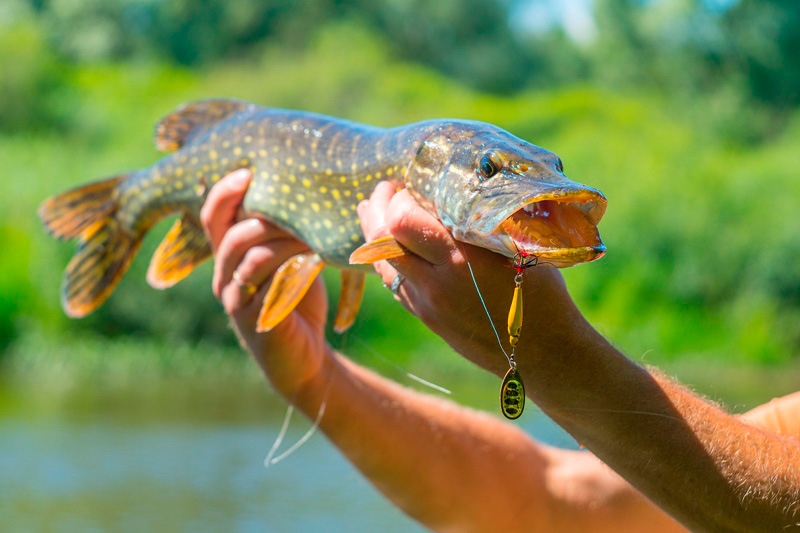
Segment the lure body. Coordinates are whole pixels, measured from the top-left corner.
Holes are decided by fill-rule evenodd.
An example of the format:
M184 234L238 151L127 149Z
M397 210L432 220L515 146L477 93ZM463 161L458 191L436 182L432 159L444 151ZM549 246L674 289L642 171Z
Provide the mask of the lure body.
M525 392L523 383L520 375L516 368L513 367L508 370L503 380L500 393L500 402L501 410L505 417L513 420L519 417L522 413L524 409L525 399Z
M514 290L508 318L508 322L509 342L512 347L516 347L520 334L522 325L523 311L521 285L517 284Z

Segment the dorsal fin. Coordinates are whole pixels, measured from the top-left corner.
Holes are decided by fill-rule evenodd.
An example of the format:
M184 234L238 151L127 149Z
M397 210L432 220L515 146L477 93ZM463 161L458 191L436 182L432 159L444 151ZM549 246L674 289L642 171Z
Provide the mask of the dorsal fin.
M175 151L185 144L188 140L199 132L212 125L226 119L236 113L254 108L255 105L245 101L232 99L218 99L191 102L183 105L162 119L156 126L155 141L157 149L167 152Z

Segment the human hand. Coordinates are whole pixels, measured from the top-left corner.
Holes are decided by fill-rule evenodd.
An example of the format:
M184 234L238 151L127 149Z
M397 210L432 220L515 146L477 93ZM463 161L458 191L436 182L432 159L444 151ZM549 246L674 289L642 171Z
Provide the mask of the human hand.
M407 190L396 191L396 184L385 182L377 186L370 199L359 203L358 212L367 242L389 234L410 251L406 255L374 264L385 285L390 285L399 271L405 278L394 297L456 350L480 366L501 376L508 370L508 363L502 355L470 275L467 262L472 266L477 282L504 346L508 351L507 317L513 292L515 271L510 266L509 259L485 249L455 241L445 227L432 215L419 206ZM546 355L549 346L559 343L562 335L570 335L572 326L580 315L568 294L561 273L556 268L536 267L524 271L523 291L525 308L520 347L524 347L526 356Z
M327 310L327 297L322 281L317 279L297 307L278 325L269 332L256 333L256 323L263 300L273 276L278 267L289 258L308 249L306 245L269 222L254 217L238 221L238 213L251 178L249 171L242 169L225 177L211 189L199 216L215 255L213 291L225 308L243 345L254 357L277 390L290 400L319 377L321 366L333 354L323 336Z

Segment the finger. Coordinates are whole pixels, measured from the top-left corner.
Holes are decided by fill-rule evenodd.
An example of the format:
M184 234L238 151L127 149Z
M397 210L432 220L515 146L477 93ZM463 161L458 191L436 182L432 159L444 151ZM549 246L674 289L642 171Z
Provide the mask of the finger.
M237 212L247 190L251 177L250 171L246 169L240 169L224 177L212 187L205 201L200 213L200 219L213 250L215 252L226 231L236 222Z
M286 261L294 256L309 250L307 244L292 238L281 238L275 240L271 240L268 244L256 246L249 249L242 260L236 268L237 276L240 280L260 287Z
M373 240L390 233L386 227L385 218L392 200L397 195L396 188L397 184L393 182L381 182L375 189L369 200L361 202L357 208L363 231L367 241ZM412 253L386 261L378 261L373 265L385 285L389 288L399 272L407 278L424 275L426 269L429 269L431 265ZM394 297L399 300L408 308L407 304L413 295L408 289L411 282L403 282Z
M254 305L254 302L262 302L267 293L269 286L268 282L256 287L254 292L239 286L235 281L224 286L219 298L226 313L238 320L246 319L245 327L249 327L251 323L255 324L257 316L247 319L247 314L258 313L259 308ZM249 308L254 307L254 311ZM267 280L271 279L267 276Z
M399 273L397 269L386 261L380 261L373 264L373 265L381 280L384 286L390 286L393 280Z
M304 243L290 238L282 238L271 241L266 245L254 246L247 251L241 262L235 266L236 278L231 278L221 289L220 298L226 311L231 314L240 312L244 309L254 300L262 301L267 280L274 274L280 265L290 258L308 249ZM248 289L255 286L255 290ZM259 300L258 294L262 294Z
M397 184L391 181L383 181L376 186L369 199L361 202L357 207L357 212L359 216L366 241L370 242L380 237L388 235L389 233L385 226L385 213L391 199L394 195L396 190Z
M435 265L441 265L451 261L454 253L458 250L455 241L450 233L436 217L421 207L412 197L408 190L404 189L393 196L385 209L385 227L399 243L418 256Z
M357 210L364 235L367 242L389 234L385 227L385 214L390 201L396 190L396 184L391 181L382 181L375 188L369 199L359 203ZM373 264L385 286L389 286L394 278L398 273L396 269L385 261L380 261Z
M215 296L220 297L222 288L230 282L235 270L249 248L253 246L281 238L287 238L287 233L268 222L258 219L248 219L232 225L222 237L218 245L215 257L215 265L212 286Z

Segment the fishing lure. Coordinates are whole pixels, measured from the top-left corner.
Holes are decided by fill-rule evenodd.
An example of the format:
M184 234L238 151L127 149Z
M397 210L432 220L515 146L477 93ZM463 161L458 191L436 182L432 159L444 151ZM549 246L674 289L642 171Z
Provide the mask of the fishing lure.
M509 369L503 379L500 392L500 401L501 411L506 418L513 420L519 418L524 410L525 400L525 393L524 384L516 364L515 353L522 327L523 309L522 286L524 270L539 264L539 259L537 255L525 252L517 248L517 252L512 261L512 267L517 271L514 280L515 286L507 322L511 353L506 352L479 288L469 260L466 261L472 280L500 347L509 362Z
M500 394L500 404L503 415L509 419L515 419L522 415L525 404L525 393L524 384L516 365L515 353L522 327L523 313L523 301L521 288L523 279L523 270L538 265L538 257L519 250L513 260L513 266L517 271L514 279L515 285L507 323L511 352L507 355L509 362L509 369L502 382Z

